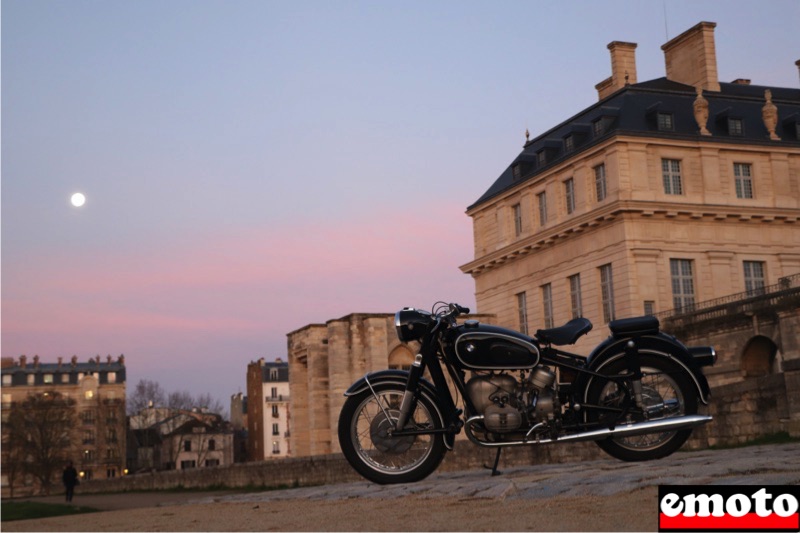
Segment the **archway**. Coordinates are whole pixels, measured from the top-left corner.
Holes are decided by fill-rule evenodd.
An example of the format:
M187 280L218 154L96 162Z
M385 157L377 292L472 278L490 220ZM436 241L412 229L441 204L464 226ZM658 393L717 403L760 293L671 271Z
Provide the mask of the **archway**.
M414 357L411 351L405 345L399 345L391 352L388 359L389 367L391 369L409 370L414 361Z
M778 351L778 347L772 340L767 337L759 335L751 339L746 345L742 353L741 366L741 371L745 377L754 377L767 375L776 372L776 356Z

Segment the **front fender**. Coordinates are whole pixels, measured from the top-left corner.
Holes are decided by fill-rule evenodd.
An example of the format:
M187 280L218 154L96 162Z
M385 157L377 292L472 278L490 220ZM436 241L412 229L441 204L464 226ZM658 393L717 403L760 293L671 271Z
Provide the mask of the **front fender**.
M683 368L696 386L698 396L703 404L708 404L711 392L706 378L697 362L686 347L675 338L662 332L635 338L639 350L668 359ZM620 356L624 356L625 346L631 337L615 338L611 336L595 348L587 359L586 368L593 371L598 372L607 364ZM581 373L576 391L587 391L592 377Z
M396 370L390 369L369 373L355 382L345 391L344 396L348 397L361 393L366 390L370 389L370 385L374 386L381 383L388 383L400 385L404 388L408 380L409 372L402 370ZM434 405L437 411L435 414L439 417L440 424L443 428L447 425L446 420L452 420L453 414L446 411L433 384L423 378L419 378L419 388L422 394L426 396ZM444 443L448 450L452 450L454 445L455 433L443 433Z

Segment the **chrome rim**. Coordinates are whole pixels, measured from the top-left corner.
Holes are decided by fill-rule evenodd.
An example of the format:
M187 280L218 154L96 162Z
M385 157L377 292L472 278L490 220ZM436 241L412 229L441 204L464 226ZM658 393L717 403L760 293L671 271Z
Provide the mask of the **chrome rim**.
M393 475L398 475L412 470L421 464L432 452L434 435L423 435L399 437L394 437L389 433L395 426L399 413L399 408L403 395L403 390L385 390L366 397L357 408L351 424L351 436L357 454L365 464L380 472ZM416 409L406 425L406 429L424 430L434 428L433 418L430 412L421 402L417 402Z

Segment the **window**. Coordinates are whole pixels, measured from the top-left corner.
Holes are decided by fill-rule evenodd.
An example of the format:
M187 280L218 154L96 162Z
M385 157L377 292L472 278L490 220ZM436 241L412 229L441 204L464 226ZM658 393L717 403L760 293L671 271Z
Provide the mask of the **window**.
M582 307L581 282L579 273L568 277L570 287L571 307L571 315L573 319L583 316Z
M208 450L211 451L215 451L216 449L216 443L214 439L210 439L208 442Z
M546 152L542 149L541 151L537 153L537 164L540 168L546 164Z
M598 202L602 201L606 198L607 194L606 175L604 163L594 167L595 178L595 182L596 196Z
M607 323L615 319L614 300L612 264L607 264L600 267L601 287L601 292L603 316L604 323Z
M53 374L44 374L43 377L43 383L46 384L53 384Z
M88 390L84 392L84 395L85 399L89 400L93 399L94 395L94 393L92 390Z
M205 465L206 467L210 467L219 466L220 462L219 459L209 459L205 461Z
M271 368L270 371L270 380L274 381L278 379L278 369L276 368Z
M112 384L112 383L116 383L116 372L107 372L107 383Z
M278 387L271 387L271 398L274 399L278 397L277 388Z
M514 220L515 234L518 238L522 233L522 211L521 204L517 203L512 207Z
M279 454L280 452L280 447L278 441L273 441L273 449L272 453L275 454Z
M84 424L90 424L88 425L94 424L95 418L95 414L93 410L85 410L84 412L83 410L81 417Z
M574 135L568 135L568 136L564 138L564 146L565 152L570 152L574 150L575 144L574 139Z
M280 434L279 429L279 424L276 423L272 425L272 434L274 435L278 435Z
M119 452L117 449L113 448L107 448L106 451L106 459L111 460L120 458L119 457Z
M61 383L69 383L70 376L68 375L70 374L62 374L61 377Z
M673 307L676 309L689 308L693 306L695 302L695 298L693 284L693 274L692 261L685 259L670 259L670 266L673 297Z
M566 209L568 214L574 213L575 207L575 200L574 181L572 177L564 182L565 197L566 203Z
M196 461L194 460L185 460L181 461L181 469L184 470L194 468L196 467Z
M94 460L95 455L93 450L85 449L83 452L83 458L84 462L93 462Z
M512 166L512 171L513 179L515 180L519 180L522 176L522 165L518 163Z
M108 468L110 469L107 469L107 478L115 478L116 476L116 469L112 468Z
M739 118L728 118L728 131L729 135L736 136L744 136L743 120Z
M593 136L597 137L603 134L605 130L604 124L602 119L598 119L592 123Z
M744 261L744 267L745 289L748 293L755 294L763 294L765 285L764 262L756 261Z
M185 440L183 444L183 449L188 452L192 450L191 441L189 440Z
M518 328L520 332L526 335L528 334L528 325L527 308L526 295L525 291L520 293L516 294L518 314Z
M666 113L658 112L657 115L657 127L659 131L673 131L674 127L673 119L673 115L670 113Z
M279 417L278 407L277 405L273 405L272 408L272 417L275 418Z
M662 159L662 175L665 194L682 195L682 190L680 160Z
M547 205L546 192L543 192L537 195L539 208L539 218L540 226L545 226L547 221Z
M4 386L13 384L12 383L12 375L10 374L6 374L2 375L2 385Z
M651 316L655 314L655 301L651 301L647 300L649 301L644 301L644 315L649 316Z
M542 294L544 324L545 328L552 328L553 324L552 290L551 284L549 283L541 286Z
M753 199L752 168L750 164L744 163L734 163L734 170L736 197L742 199Z
M35 383L35 375L33 374L28 374L27 377L27 384L30 385L34 385Z
M112 443L116 443L118 439L117 438L117 434L116 429L112 428L108 428L106 436L107 442Z

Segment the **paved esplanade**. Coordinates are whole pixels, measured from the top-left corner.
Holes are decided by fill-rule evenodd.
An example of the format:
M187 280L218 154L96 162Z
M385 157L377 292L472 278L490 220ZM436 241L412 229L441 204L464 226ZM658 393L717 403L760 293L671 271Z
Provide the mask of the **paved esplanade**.
M376 498L387 499L411 495L426 498L449 497L515 499L535 499L562 496L572 497L589 495L600 496L629 492L640 488L671 484L776 485L800 485L800 442L780 445L754 446L734 449L676 453L666 459L640 463L628 463L612 459L547 465L504 467L500 464L501 475L492 477L489 470L476 470L461 472L435 473L422 482L399 485L377 485L366 481L342 484L195 499L190 503L217 502L262 502L297 499L342 500L353 498Z

